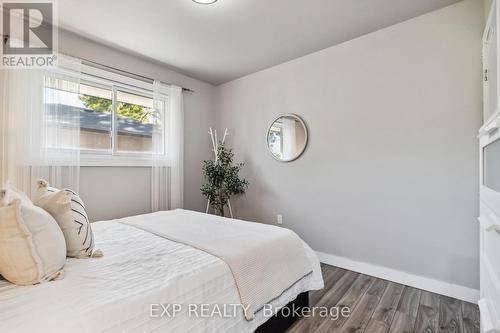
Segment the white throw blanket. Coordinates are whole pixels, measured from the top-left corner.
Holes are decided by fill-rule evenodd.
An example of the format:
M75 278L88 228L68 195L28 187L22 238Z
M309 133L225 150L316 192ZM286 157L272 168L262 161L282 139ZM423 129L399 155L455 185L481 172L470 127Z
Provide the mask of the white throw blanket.
M231 219L185 210L175 210L173 211L164 211L148 214L147 220L142 216L131 217L120 220L120 222L136 227L167 239L188 245L218 257L228 265L233 275L240 296L241 304L246 308L245 317L249 320L266 304L279 296L298 281L312 272L312 266L306 255L302 241L293 231L287 229L274 226Z

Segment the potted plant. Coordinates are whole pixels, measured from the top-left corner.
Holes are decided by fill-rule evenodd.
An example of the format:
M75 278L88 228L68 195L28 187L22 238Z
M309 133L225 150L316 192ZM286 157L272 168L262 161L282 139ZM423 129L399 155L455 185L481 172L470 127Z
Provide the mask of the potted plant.
M201 188L201 192L207 199L209 204L220 216L224 216L224 208L231 203L228 202L233 195L243 194L246 190L248 186L248 181L239 177L239 173L245 163L238 163L233 165L234 154L231 149L226 148L223 141L220 141L216 148L215 160L207 160L203 161L203 170L205 182Z

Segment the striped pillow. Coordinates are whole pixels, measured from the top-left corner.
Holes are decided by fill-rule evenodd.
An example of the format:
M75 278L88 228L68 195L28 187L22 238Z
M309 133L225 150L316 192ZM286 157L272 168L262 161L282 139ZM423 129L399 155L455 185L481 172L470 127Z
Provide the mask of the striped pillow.
M49 186L48 182L44 180L38 180L38 188L34 200L34 204L48 211L55 219L61 228L65 237L67 250L67 256L79 258L101 257L103 253L99 250L94 250L94 237L91 225L86 212L84 203L77 193L69 189L60 190Z

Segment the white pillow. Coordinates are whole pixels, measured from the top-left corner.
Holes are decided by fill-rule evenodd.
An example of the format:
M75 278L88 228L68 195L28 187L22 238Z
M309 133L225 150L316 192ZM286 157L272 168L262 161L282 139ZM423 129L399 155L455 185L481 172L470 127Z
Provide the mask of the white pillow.
M79 258L100 257L104 254L99 250L94 250L94 235L82 200L76 193L68 189L60 190L50 187L48 183L44 180L39 180L37 189L34 200L35 205L39 206L49 212L57 222L62 230L66 242L67 256Z
M9 181L7 181L7 182L3 189L2 190L2 195L0 198L0 207L3 207L14 201L15 199L19 199L21 201L21 205L32 205L33 203L25 193L19 190Z
M50 215L42 209L31 204L22 205L20 199L15 199L9 205L0 208L0 274L10 282L20 285L30 285L63 277L63 269L66 259L66 248L63 234L56 222ZM4 201L6 191L1 191L0 195Z

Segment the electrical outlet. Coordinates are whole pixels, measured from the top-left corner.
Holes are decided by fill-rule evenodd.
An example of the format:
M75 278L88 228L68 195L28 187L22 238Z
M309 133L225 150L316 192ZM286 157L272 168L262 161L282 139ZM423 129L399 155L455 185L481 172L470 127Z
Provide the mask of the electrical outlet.
M278 214L277 217L277 224L282 225L283 223L283 216L280 214Z

